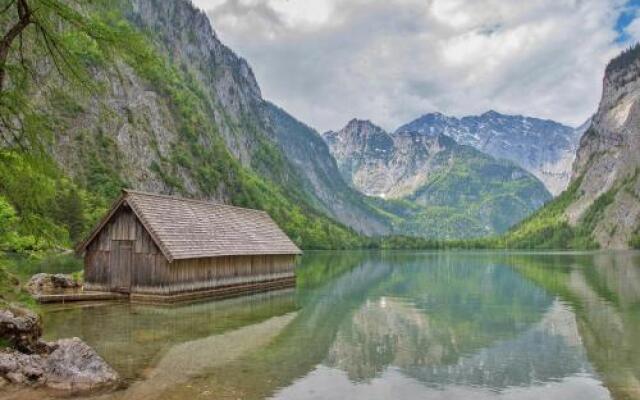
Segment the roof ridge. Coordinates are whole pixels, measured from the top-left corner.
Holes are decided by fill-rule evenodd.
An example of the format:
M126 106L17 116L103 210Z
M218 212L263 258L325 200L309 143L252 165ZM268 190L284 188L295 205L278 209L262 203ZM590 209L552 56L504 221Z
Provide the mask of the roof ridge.
M237 209L260 213L268 214L266 211L262 210L245 207L237 206L219 202L208 200L201 200L184 197L177 196L173 195L168 195L143 191L130 189L122 189L123 192L127 194L136 194L157 197L170 199L174 200L185 201L194 203L212 205Z

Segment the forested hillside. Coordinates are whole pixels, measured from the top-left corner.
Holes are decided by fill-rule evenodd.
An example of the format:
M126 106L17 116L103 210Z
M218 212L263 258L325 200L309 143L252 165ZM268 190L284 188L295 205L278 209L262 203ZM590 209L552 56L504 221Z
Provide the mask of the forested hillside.
M24 27L10 44L2 68L7 73L2 88L2 143L0 155L0 217L3 221L0 241L7 250L70 246L87 231L123 187L208 199L267 210L296 242L306 248L362 246L362 239L355 231L329 217L335 204L362 210L362 230L384 231L385 218L358 199L320 199L308 184L306 176L293 166L276 141L277 128L270 119L269 105L262 100L258 86L247 63L218 41L206 16L186 1L164 2L148 0L109 2L79 2L71 7L63 1L12 1L2 14L2 27ZM25 6L30 16L24 19Z

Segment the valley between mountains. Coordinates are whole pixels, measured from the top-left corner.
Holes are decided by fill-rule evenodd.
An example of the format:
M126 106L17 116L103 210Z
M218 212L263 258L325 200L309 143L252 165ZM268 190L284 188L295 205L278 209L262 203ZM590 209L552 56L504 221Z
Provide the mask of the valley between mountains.
M592 119L576 128L548 120L489 111L480 115L457 117L430 112L389 132L375 124L375 114L369 120L353 119L341 128L321 134L263 97L250 65L219 40L207 15L185 0L118 0L106 8L96 5L88 11L97 22L127 36L127 45L107 52L70 27L62 28L77 46L72 50L88 69L93 89L76 88L60 78L53 63L43 62L33 69L34 82L17 85L22 76L14 74L5 95L6 101L19 101L23 108L23 139L4 127L0 149L0 251L24 251L69 247L86 233L123 187L216 201L266 210L296 243L304 248L425 247L445 243L456 246L544 248L627 248L639 245L640 210L639 145L640 51L637 47L612 60L605 73L602 100ZM39 53L35 37L25 36L26 52L35 59ZM13 52L8 62L17 68L21 56ZM39 149L30 137L44 138Z

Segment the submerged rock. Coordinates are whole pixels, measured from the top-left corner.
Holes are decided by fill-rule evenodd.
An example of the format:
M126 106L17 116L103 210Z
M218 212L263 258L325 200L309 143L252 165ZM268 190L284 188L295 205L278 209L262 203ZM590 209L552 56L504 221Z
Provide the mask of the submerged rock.
M33 294L43 294L60 292L69 289L78 289L82 285L69 275L61 274L55 274L39 273L34 275L25 286L26 290Z

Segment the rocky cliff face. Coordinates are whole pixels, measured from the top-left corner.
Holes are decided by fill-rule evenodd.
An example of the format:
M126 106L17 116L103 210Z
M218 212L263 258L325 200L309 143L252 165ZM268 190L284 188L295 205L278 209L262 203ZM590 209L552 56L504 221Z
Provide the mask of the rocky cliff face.
M272 104L267 102L265 109L279 147L293 166L302 176L303 190L308 193L314 198L316 207L334 218L359 231L371 234L383 234L390 233L391 228L390 221L368 202L367 198L347 184L341 175L335 160L331 154L328 146L317 131L294 118L283 110Z
M202 86L204 93L213 104L213 117L225 139L227 145L234 155L246 165L250 165L251 143L238 134L239 129L251 122L258 128L264 122L260 110L263 102L259 86L247 61L239 57L219 40L207 16L188 1L181 0L168 3L160 0L131 0L131 7L126 15L134 24L155 37L157 42L170 59L191 73Z
M581 139L573 169L572 179L578 186L576 198L565 211L570 224L575 226L588 221L593 227L592 233L596 241L604 248L628 248L630 238L637 234L640 226L640 178L638 173L640 169L640 47L636 47L611 61L606 70L603 82L603 93L598 109L589 128Z
M194 73L214 105L213 109L216 125L223 134L227 146L244 165L255 169L262 175L281 182L288 188L302 191L316 209L361 232L368 234L381 234L390 231L386 219L366 203L360 194L349 188L341 179L326 145L316 131L300 122L283 110L263 100L258 84L248 63L219 41L206 15L185 1L176 1L169 5L159 0L133 0L131 19L150 32L160 32L159 38L171 57ZM271 162L263 157L264 144L276 146L285 161L284 171L278 171Z
M396 181L402 177L387 170L387 164L391 162L395 152L394 142L389 134L369 121L353 119L339 132L327 132L323 135L330 148L333 155L338 163L338 167L344 179L365 194L374 196L385 197L391 192L396 185Z
M505 160L497 160L469 146L458 145L452 138L442 133L425 134L417 132L401 131L390 134L370 122L353 119L339 132L328 132L323 135L336 159L343 177L356 188L367 195L390 199L400 199L422 208L401 224L401 230L416 233L422 230L433 236L443 235L452 237L481 235L502 232L534 210L542 206L551 196L540 181L526 171Z
M571 167L579 140L587 126L575 129L553 121L521 116L504 115L494 111L490 111L478 116L468 116L461 118L450 117L439 113L427 114L399 128L397 132L412 131L427 135L444 134L453 138L460 144L469 145L496 158L511 160L540 179L551 193L556 195L566 188L571 175Z
M260 116L261 103L260 90L248 64L220 42L212 29L208 18L188 1L163 2L152 0L126 0L119 3L127 20L142 33L153 37L159 71L151 71L127 58L127 53L120 58L116 67L97 64L94 69L95 80L103 87L103 92L81 99L78 93L57 89L51 93L42 93L52 106L51 114L61 116L61 128L56 135L57 142L56 157L65 170L72 176L90 181L92 177L84 176L87 164L96 164L115 186L128 185L139 189L164 193L179 192L224 201L231 201L232 186L221 182L209 182L205 188L188 165L177 165L173 161L189 152L185 142L186 125L196 121L185 121L188 111L201 113L200 127L189 133L195 145L212 150L220 157L228 152L244 166L249 166L258 141L243 134L243 128L249 127L243 116ZM191 87L185 87L181 77L172 74L171 68L180 68L192 80ZM177 101L187 103L191 110L181 110ZM200 95L201 99L177 98L186 95ZM258 130L259 121L253 121L252 133ZM41 79L50 82L56 77L47 75Z
M249 65L219 40L207 16L186 0L167 2L156 0L121 0L122 14L135 29L151 41L150 45L157 58L145 64L123 54L115 66L95 65L95 79L103 88L102 92L86 97L60 87L37 96L58 120L54 155L65 172L92 190L97 189L112 197L123 186L160 193L174 193L254 207L264 207L259 198L284 197L306 213L331 218L364 234L382 234L390 232L388 217L367 203L365 197L345 184L326 145L318 133L262 98L259 86ZM41 80L50 83L56 79L45 73ZM275 188L269 193L260 193L265 185Z

